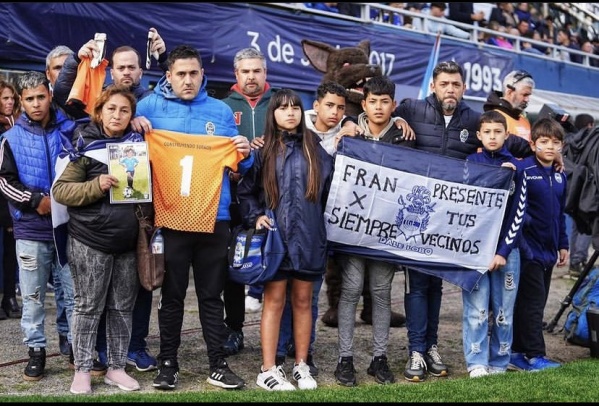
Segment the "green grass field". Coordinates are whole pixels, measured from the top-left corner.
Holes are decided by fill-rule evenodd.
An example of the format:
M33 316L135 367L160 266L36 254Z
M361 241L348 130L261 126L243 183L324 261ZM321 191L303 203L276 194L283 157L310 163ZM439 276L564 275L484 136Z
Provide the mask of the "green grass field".
M218 389L201 392L159 391L152 393L126 393L114 395L91 396L75 396L67 393L63 396L0 396L1 402L58 402L62 403L77 402L89 402L108 403L117 402L204 403L261 403L265 402L306 403L334 402L339 403L443 403L466 402L470 403L533 402L599 402L599 388L597 384L599 373L599 359L588 359L569 363L557 369L538 372L510 372L500 375L492 375L473 379L467 378L429 381L422 383L409 383L403 382L384 386L373 383L352 388L338 386L322 388L313 391L269 392L260 389L231 391Z

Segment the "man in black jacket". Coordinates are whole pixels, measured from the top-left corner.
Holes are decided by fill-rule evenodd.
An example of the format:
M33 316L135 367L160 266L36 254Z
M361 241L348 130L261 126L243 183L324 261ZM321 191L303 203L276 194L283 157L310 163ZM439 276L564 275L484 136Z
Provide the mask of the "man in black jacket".
M469 107L462 99L466 88L463 71L460 65L453 61L439 62L433 71L432 94L423 100L411 99L404 99L396 109L395 114L405 119L416 134L416 148L445 156L463 159L483 146L476 136L480 114ZM435 376L448 376L448 368L443 362L437 347L439 317L442 297L442 279L408 268L406 272L406 282L405 307L409 357L404 374L406 381L419 382L424 380L426 371ZM519 137L509 137L506 144L514 156L521 157L532 152L527 142Z

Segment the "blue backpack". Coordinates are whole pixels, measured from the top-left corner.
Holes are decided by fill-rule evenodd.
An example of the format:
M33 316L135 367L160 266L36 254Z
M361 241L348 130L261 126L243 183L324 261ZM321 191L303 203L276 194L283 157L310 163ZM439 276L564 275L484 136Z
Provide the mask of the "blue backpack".
M572 308L568 314L564 325L565 339L569 342L573 344L585 347L590 347L590 337L588 324L586 315L588 307L599 307L599 267L594 267L587 275L581 284L579 288L572 298Z

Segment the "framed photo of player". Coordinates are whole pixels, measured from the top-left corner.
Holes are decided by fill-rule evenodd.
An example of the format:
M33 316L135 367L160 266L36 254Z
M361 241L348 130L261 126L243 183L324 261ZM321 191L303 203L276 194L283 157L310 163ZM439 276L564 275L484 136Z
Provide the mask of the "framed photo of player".
M147 142L132 142L130 143L116 143L106 145L109 161L108 166L109 174L116 176L119 180L117 188L113 186L110 190L110 203L140 203L152 201L152 187Z

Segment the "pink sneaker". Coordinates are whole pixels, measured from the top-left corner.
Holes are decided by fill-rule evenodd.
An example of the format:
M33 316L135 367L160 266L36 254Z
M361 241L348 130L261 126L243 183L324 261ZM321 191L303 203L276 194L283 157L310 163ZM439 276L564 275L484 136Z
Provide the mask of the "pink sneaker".
M92 394L91 383L91 376L90 372L76 371L74 375L73 381L70 388L70 392L74 394Z
M127 391L132 391L139 390L140 386L138 382L127 374L124 369L109 369L106 374L104 378L104 382L109 385L113 385L117 386L121 389Z

